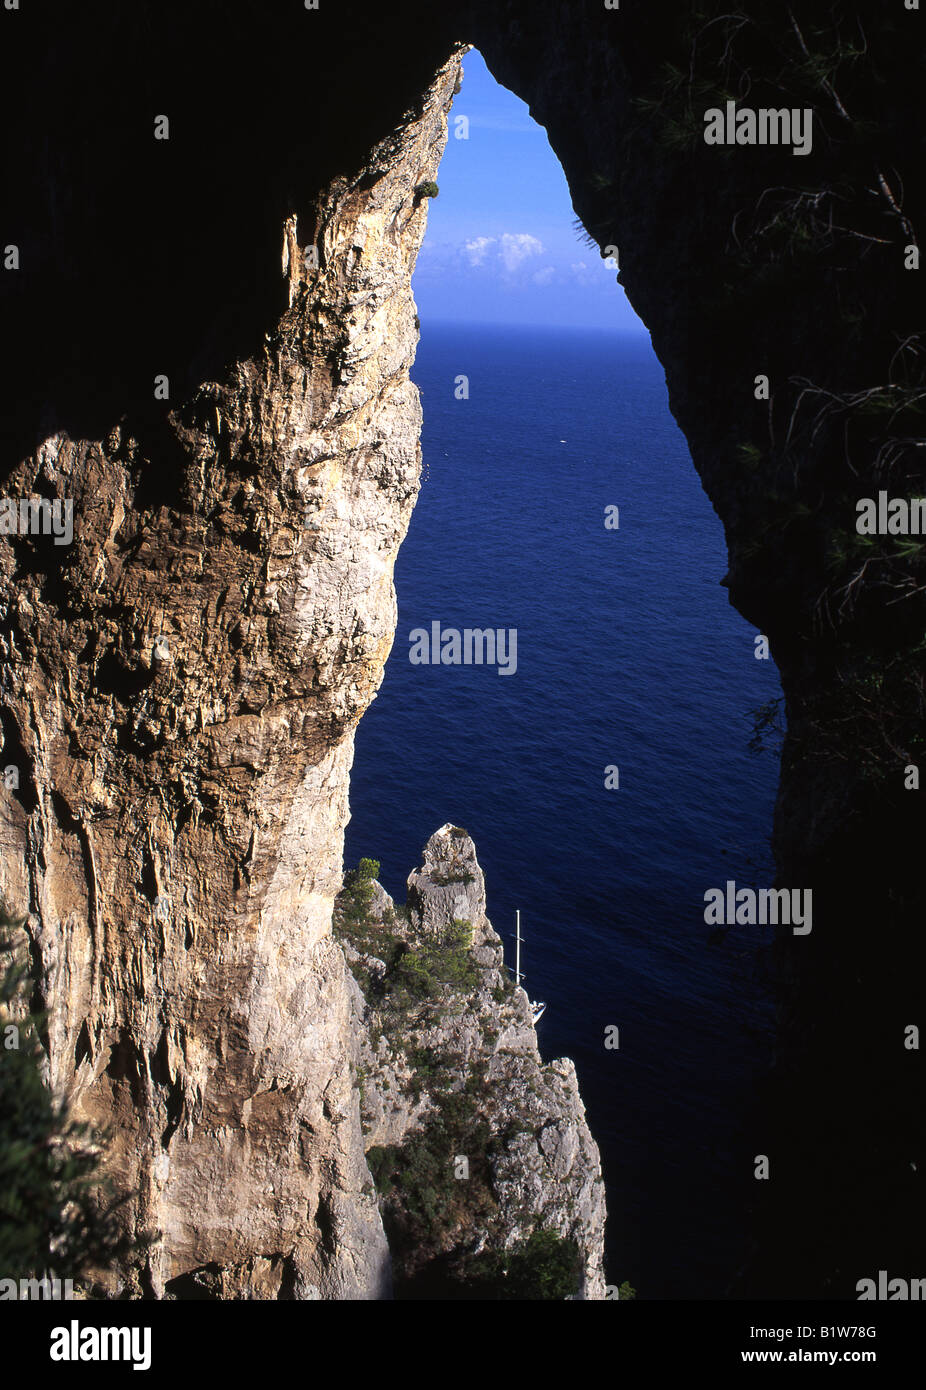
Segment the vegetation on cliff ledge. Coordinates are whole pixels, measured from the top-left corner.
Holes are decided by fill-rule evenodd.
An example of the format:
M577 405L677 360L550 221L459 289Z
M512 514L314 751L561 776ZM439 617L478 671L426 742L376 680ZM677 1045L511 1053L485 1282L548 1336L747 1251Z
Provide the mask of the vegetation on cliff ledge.
M472 991L478 983L478 972L470 953L472 942L472 923L455 918L442 933L411 941L407 937L407 914L404 907L387 914L384 921L375 920L370 913L374 881L381 865L377 861L364 857L356 868L345 875L344 888L336 903L334 918L334 935L362 957L379 962L385 968L375 973L362 963L354 962L354 975L368 1001L393 1013L400 1013L417 1004L438 1000L444 985L456 991Z
M404 907L372 911L379 862L364 858L346 877L334 914L334 933L347 949L352 971L366 999L371 1038L376 1048L385 1048L410 1104L426 1098L428 1111L399 1144L371 1146L367 1154L392 1255L397 1298L504 1299L569 1298L579 1291L583 1264L576 1242L540 1226L512 1244L493 1186L493 1162L529 1125L513 1113L491 1119L489 1061L497 1035L498 1011L513 992L508 978L488 979L497 969L478 965L472 953L472 923L456 919L439 932L416 933ZM483 1044L474 1051L453 1046L464 1013L468 1030L478 1029ZM478 1002L480 987L489 1006L483 1011Z

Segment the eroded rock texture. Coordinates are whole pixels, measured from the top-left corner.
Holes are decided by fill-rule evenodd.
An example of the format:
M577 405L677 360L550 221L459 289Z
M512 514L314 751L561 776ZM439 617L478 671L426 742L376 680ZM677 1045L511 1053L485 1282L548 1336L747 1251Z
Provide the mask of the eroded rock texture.
M365 1147L373 1153L391 1229L398 1275L409 1289L439 1286L440 1271L457 1268L465 1283L466 1257L474 1252L515 1250L536 1231L553 1232L574 1242L581 1259L581 1297L605 1298L604 1253L605 1199L598 1150L587 1125L573 1063L567 1058L542 1063L528 995L509 980L501 940L486 916L485 881L472 840L464 829L447 824L433 834L424 849L421 866L409 875L407 903L400 912L379 885L360 934L338 929L360 989L356 998ZM419 1187L438 1190L437 1213L410 1223L407 1212L418 1207ZM430 1165L424 1178L407 1146L421 1142ZM419 976L444 968L438 987L415 990ZM456 924L460 943L448 959L447 937ZM467 1176L455 1177L454 1165L463 1159Z
M289 302L259 351L172 411L156 452L122 418L98 441L56 434L8 475L7 494L73 498L77 533L60 572L49 541L19 538L3 547L2 662L5 748L19 768L20 792L3 800L0 893L27 910L40 999L49 1007L49 1079L72 1093L79 1115L116 1132L111 1167L120 1189L139 1193L132 1215L136 1229L161 1232L142 1282L158 1294L179 1278L230 1296L376 1297L388 1289L388 1252L364 1160L351 1064L350 996L343 958L330 936L331 905L339 885L353 729L379 684L396 623L392 568L418 490L420 408L408 375L418 334L409 280L427 216L415 186L436 175L458 63L451 58L404 123L359 168L323 189L308 218L290 217L280 229L279 263Z

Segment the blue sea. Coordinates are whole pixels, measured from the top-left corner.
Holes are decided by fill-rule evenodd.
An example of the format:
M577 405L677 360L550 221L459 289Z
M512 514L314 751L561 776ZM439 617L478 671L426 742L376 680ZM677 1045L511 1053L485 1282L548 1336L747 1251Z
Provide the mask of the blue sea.
M664 374L645 335L424 323L413 377L423 394L422 491L396 565L399 625L381 691L358 728L346 852L348 866L365 854L381 861L381 880L399 901L427 837L447 820L468 829L487 877L488 912L512 962L515 909L521 908L527 989L549 1005L537 1029L543 1055L573 1057L608 1187L608 1281L629 1280L641 1298L720 1298L745 1257L754 1154L763 1151L751 1108L772 1041L773 1000L767 960L771 929L734 928L719 942L704 923L704 891L728 881L759 887L774 881L769 842L777 776L777 753L749 751L753 710L781 693L774 665L754 658L754 631L727 602L725 538L668 407ZM517 629L517 670L506 677L491 666L411 665L409 632L435 621L446 627ZM617 505L619 529L605 529L605 508ZM455 399L455 381L468 377L469 399ZM604 787L608 766L618 767L619 789ZM611 1026L618 1027L619 1049L604 1047Z

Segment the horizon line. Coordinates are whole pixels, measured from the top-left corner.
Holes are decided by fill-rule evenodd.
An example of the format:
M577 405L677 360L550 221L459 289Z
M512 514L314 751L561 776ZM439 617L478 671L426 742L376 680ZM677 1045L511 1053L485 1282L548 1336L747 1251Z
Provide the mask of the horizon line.
M546 329L562 331L589 332L599 332L615 336L629 337L650 336L649 331L642 322L636 327L614 326L594 324L566 324L555 322L536 322L516 320L480 320L464 318L452 319L430 317L426 319L419 314L419 336L422 336L426 326L488 328L503 328Z

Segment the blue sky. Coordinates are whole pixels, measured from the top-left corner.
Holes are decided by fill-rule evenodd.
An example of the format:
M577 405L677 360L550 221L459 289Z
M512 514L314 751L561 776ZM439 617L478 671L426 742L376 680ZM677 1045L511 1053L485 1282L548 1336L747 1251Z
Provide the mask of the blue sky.
M618 332L646 332L616 281L616 272L577 233L565 176L542 128L531 117L526 104L494 80L476 49L464 57L464 81L450 114L448 144L438 172L439 196L430 200L427 231L412 283L422 321L492 322L603 328ZM468 138L456 138L456 117L469 117Z

